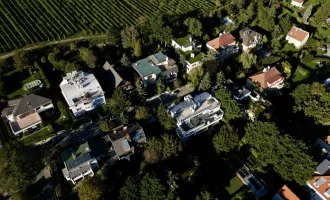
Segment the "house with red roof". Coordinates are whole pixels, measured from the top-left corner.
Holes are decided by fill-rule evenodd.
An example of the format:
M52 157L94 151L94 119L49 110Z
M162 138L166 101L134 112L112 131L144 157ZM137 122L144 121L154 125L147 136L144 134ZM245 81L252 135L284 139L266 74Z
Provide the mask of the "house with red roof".
M310 189L312 191L310 191L312 198L310 199L325 200L329 200L330 198L330 162L328 159L324 159L317 167L312 179L308 181L307 180L307 185Z
M307 41L309 37L309 32L305 31L302 29L295 26L293 26L291 30L289 32L286 37L286 41L287 40L289 44L293 44L296 48L299 48L303 46Z
M220 33L219 37L216 38L206 43L208 44L206 45L209 50L217 52L219 56L222 61L229 57L235 53L237 53L239 48L238 47L238 43L235 38L231 33L226 33L224 34Z
M251 85L251 83L256 83L262 89L281 89L284 85L284 79L285 79L278 70L274 67L270 68L271 67L268 67L264 69L264 70L253 75L248 78L247 85Z
M279 189L279 190L276 194L272 199L273 200L300 200L285 184L283 187Z
M292 0L291 2L291 6L292 5L299 7L303 7L302 6L304 2L304 0Z

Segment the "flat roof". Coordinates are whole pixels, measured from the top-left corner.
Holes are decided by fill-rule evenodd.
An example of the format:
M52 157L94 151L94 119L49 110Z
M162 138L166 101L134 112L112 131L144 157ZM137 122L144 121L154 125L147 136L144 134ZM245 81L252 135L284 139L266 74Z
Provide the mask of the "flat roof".
M13 122L10 122L10 124L11 128L14 133L18 132L30 126L35 125L42 122L40 115L36 112L34 112L36 111L32 112L28 115L23 118L19 119Z

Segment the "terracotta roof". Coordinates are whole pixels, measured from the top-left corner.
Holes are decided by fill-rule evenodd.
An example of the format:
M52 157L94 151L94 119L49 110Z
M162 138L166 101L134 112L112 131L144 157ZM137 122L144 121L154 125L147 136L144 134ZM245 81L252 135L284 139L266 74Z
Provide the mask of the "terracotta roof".
M294 26L292 28L287 35L288 36L295 39L295 40L302 41L307 37L308 37L309 33L308 32Z
M249 77L249 79L253 81L254 82L259 83L260 87L264 89L268 88L268 84L270 84L270 85L281 79L284 79L279 71L274 67L269 70L265 72L259 72Z
M233 34L227 33L225 34L224 34L208 42L209 45L215 49L219 49L220 48L236 42L236 39L231 35Z
M285 184L278 192L279 195L285 199L292 200L300 200Z
M307 181L311 187L315 190L320 194L321 194L323 198L328 199L330 199L330 197L325 196L324 193L330 188L329 183L330 185L330 180L329 169L327 173L327 175L314 175L312 180ZM314 185L318 180L320 184L321 183L323 183L317 186L319 187L317 187ZM320 182L321 180L319 179L323 179L322 182Z
M303 3L305 1L303 0L291 0L296 2L299 3Z

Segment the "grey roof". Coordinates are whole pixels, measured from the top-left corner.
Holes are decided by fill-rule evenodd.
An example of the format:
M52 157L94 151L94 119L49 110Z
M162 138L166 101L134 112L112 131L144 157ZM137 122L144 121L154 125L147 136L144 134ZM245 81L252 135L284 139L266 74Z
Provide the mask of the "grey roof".
M108 72L111 83L114 88L115 88L119 87L123 80L120 76L116 71L114 68L114 65L110 65L107 61L103 66L104 70L106 70Z
M78 176L90 170L91 169L91 165L89 163L87 164L86 164L74 170L69 172L69 175L71 179L73 179Z
M52 100L43 96L41 96L38 94L32 94L24 96L22 98L9 101L8 102L8 107L2 111L3 116L4 115L8 115L13 114L14 116L15 117L35 109L43 105L51 102Z
M239 33L241 40L242 38L242 43L246 46L248 46L254 43L260 43L262 39L262 35L259 33L249 28L245 28L241 30L240 29Z
M330 161L326 159L325 159L317 166L316 170L318 173L322 175L327 172L330 168Z
M322 177L318 179L314 184L317 188L319 187L327 181Z

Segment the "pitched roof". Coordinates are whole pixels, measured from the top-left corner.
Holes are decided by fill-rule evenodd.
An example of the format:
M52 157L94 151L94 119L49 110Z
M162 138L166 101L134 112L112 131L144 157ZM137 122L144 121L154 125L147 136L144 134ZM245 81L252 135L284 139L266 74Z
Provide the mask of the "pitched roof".
M109 62L105 61L107 62L103 65L104 70L106 70L108 72L111 83L114 88L115 88L119 87L123 80L120 76L116 71L114 68L114 65L110 65Z
M303 0L291 0L296 2L299 3L303 3L305 1Z
M330 168L330 161L326 159L325 159L317 166L316 170L318 173L322 175L326 173Z
M225 34L219 36L219 37L212 40L208 42L208 45L214 48L214 49L218 49L222 47L226 46L237 41L236 40L232 35L233 34L227 33Z
M292 28L287 35L288 36L294 39L302 42L305 38L309 36L309 33L308 32L301 29L302 28L298 28L294 26Z
M70 170L84 164L90 160L91 160L90 151L90 149L88 144L87 142L82 144L81 145L74 148L69 149L63 152L62 153L61 155L66 167Z
M299 199L285 184L278 192L279 195L285 199L292 200L299 200Z
M43 105L52 101L52 100L43 96L42 97L40 91L39 93L35 93L24 96L22 98L9 101L8 102L8 107L2 111L3 116L4 115L8 115L13 114L14 116L15 117L35 109Z
M260 87L264 89L268 88L268 84L272 84L281 79L284 79L280 72L274 67L272 67L272 68L265 72L259 72L249 77L249 79L253 81L254 82L259 83Z
M251 29L246 27L246 28L243 29L239 31L240 39L241 37L243 45L248 46L249 46L254 43L258 43L261 42L262 38L262 35L259 33Z

